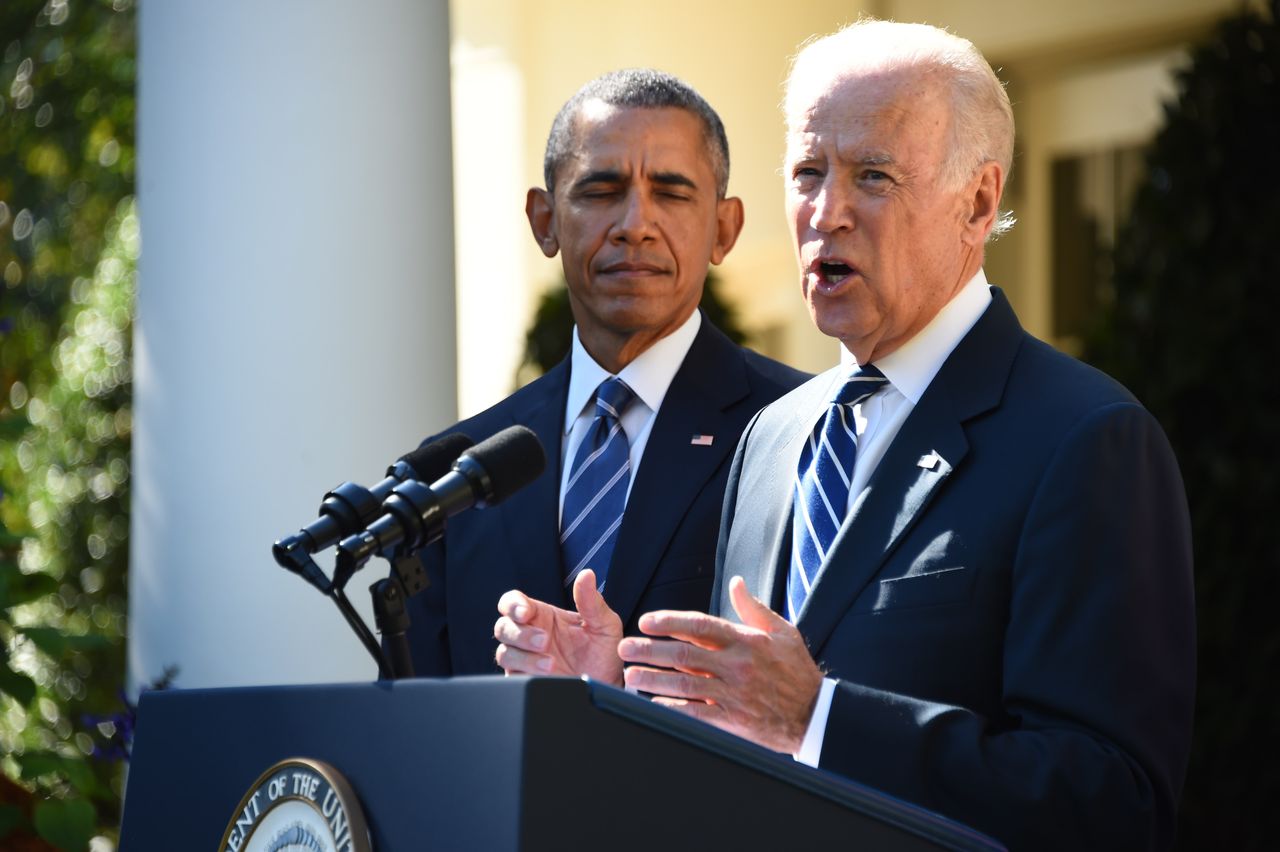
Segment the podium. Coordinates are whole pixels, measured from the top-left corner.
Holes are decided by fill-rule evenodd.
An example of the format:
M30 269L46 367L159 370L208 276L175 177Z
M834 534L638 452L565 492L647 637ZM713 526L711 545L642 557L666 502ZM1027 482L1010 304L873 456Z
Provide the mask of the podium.
M330 685L159 691L142 695L123 812L121 852L215 848L254 781L276 762L301 756L329 763L350 783L363 810L375 852L456 850L815 849L839 843L839 848L878 850L1002 850L992 839L955 822L836 776L800 764L621 690L581 680L493 676Z

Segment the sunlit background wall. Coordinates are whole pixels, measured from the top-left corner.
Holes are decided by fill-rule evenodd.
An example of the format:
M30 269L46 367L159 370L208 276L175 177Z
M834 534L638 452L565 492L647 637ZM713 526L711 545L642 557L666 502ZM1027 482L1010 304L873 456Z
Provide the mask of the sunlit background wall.
M654 0L642 8L585 1L456 0L451 5L453 37L452 68L458 287L459 413L465 417L508 394L523 332L538 294L558 281L558 261L544 258L529 236L522 212L525 188L541 184L541 150L556 110L584 81L613 68L647 65L671 72L693 84L721 114L729 136L732 162L730 192L744 199L747 225L723 267L723 290L756 348L804 369L820 370L834 362L835 347L813 329L801 303L787 225L783 218L781 89L790 58L800 44L865 14L945 26L973 41L1010 85L1019 143L1006 199L1020 223L989 250L988 278L1005 289L1029 331L1076 351L1084 317L1108 282L1096 275L1137 174L1127 165L1160 125L1161 104L1173 91L1172 70L1185 60L1185 45L1241 3L1230 0L1082 0L1068 3L1015 0L881 0L874 2L743 3ZM1066 240L1055 252L1054 213Z

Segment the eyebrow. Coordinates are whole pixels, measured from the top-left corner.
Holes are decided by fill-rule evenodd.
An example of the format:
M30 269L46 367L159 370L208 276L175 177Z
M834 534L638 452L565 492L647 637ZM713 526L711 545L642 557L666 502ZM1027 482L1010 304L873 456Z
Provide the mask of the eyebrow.
M621 183L626 180L620 171L604 169L591 172L583 176L573 183L573 188L577 189L595 184L606 184ZM693 189L697 188L693 180L680 172L654 172L650 178L654 183L665 186L681 186Z
M873 166L890 165L895 163L895 159L890 154L881 152L877 152L868 154L860 158L858 162L862 165L869 166Z
M575 189L594 184L607 183L620 183L623 179L622 174L616 170L598 170L589 173L576 180L573 185Z
M857 165L864 166L880 166L896 164L897 160L889 153L884 151L871 151L859 156L856 161ZM821 158L812 148L802 148L798 150L789 149L784 155L784 162L791 164L810 161Z
M655 183L666 186L682 186L691 189L697 188L693 180L683 174L676 172L657 172L652 175L652 179Z

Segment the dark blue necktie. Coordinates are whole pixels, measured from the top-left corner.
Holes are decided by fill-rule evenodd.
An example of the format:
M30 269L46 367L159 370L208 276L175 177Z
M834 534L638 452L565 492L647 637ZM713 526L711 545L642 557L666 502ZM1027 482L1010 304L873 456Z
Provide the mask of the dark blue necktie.
M565 585L571 586L578 573L588 566L595 571L598 587L603 589L614 546L622 519L630 477L629 443L619 419L635 398L633 391L617 377L610 377L597 388L595 417L576 454L565 489L562 512L561 546L565 565Z
M869 365L852 373L832 399L825 417L810 436L801 454L796 476L793 508L792 555L787 588L787 618L794 623L842 524L846 512L857 451L857 437L854 423L853 408L887 384L887 380L877 368Z

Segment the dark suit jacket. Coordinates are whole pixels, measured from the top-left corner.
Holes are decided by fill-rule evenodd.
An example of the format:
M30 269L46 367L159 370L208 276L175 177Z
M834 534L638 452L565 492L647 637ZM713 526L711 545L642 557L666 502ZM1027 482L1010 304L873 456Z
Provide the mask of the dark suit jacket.
M660 407L634 480L608 574L605 597L631 634L641 613L664 608L707 610L710 601L719 518L732 452L745 424L755 412L810 376L733 344L705 318ZM548 456L547 470L532 484L497 506L463 513L450 520L443 539L423 552L431 586L408 602L411 622L409 636L416 676L495 673L493 629L500 595L515 587L538 599L572 610L570 591L564 588L558 518L561 448L569 373L569 359L493 407L452 427L478 441L513 424L523 424L536 432ZM715 436L711 446L691 445L694 434Z
M1124 387L1024 333L999 289L993 303L941 368L877 467L857 516L847 519L796 623L816 659L838 681L819 765L968 823L1017 849L1169 848L1189 749L1195 665L1190 525L1179 471L1161 427ZM777 606L788 568L793 481L802 442L838 370L816 378L762 411L744 433L730 474L717 565L716 611L733 618L726 579L740 573L753 593Z

